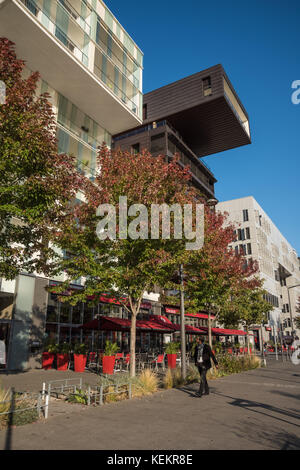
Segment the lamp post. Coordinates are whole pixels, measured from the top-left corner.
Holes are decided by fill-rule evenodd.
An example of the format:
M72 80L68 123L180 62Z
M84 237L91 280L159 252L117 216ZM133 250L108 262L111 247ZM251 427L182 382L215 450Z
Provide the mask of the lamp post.
M206 203L212 213L215 213L215 208L218 202L218 200L214 198L213 198L206 200ZM211 324L211 313L209 308L208 315L208 339L210 347L212 347L212 343Z
M181 286L180 291L180 322L181 330L180 328L181 344L181 371L182 379L186 379L186 347L185 326L185 317L184 296L184 283L183 266L184 265L180 264L180 282Z
M296 287L300 287L300 284L298 284L296 285L287 287L288 293L289 310L290 314L290 319L292 332L291 334L292 338L294 333L293 321L291 305L290 299L290 295L289 290Z

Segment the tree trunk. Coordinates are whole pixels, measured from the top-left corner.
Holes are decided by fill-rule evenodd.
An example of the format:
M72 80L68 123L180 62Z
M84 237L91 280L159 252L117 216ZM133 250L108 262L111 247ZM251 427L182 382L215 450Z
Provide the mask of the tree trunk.
M137 315L132 312L131 324L130 335L130 377L135 377L136 367L135 353L136 345L136 316Z
M211 314L212 313L208 312L208 339L210 347L212 348L212 339L211 322Z
M249 330L248 326L246 326L247 334L247 341L248 355L250 355L250 341L249 334Z

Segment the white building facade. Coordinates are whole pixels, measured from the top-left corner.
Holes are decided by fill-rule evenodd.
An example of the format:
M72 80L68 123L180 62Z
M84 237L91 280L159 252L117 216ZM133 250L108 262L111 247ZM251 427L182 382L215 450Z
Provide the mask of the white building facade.
M76 155L78 169L91 179L95 177L97 147L105 141L110 148L112 135L140 125L142 121L142 95L143 53L103 2L98 0L0 0L0 36L5 37L15 43L18 58L25 60L27 73L38 71L41 76L37 93L49 92L57 121L58 152ZM11 370L33 368L40 353L45 333L60 336L65 340L71 340L72 328L94 318L95 313L79 305L75 307L64 306L44 289L51 283L59 282L63 277L50 280L40 276L28 275L23 273L14 281L0 280L0 339L6 343L6 368ZM74 287L81 285L81 280L77 280Z
M249 196L243 198L217 203L216 210L229 213L228 222L237 226L237 240L231 246L237 251L241 250L247 259L251 259L258 261L260 278L264 280L264 288L267 292L266 300L274 306L268 317L268 324L263 327L263 340L275 339L274 337L280 338L280 332L284 336L289 336L292 332L300 338L300 330L296 328L294 319L297 314L297 305L300 294L300 272L299 259L295 250L281 233L271 219L253 197ZM256 327L260 329L260 325Z

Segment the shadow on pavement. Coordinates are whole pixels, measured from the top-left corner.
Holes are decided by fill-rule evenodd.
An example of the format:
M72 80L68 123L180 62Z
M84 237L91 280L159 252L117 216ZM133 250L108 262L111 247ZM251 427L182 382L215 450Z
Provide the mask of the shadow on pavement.
M282 418L274 416L265 412L266 411L279 414L285 417L292 418L297 419L295 420L300 420L300 415L296 413L292 413L286 410L279 408L266 404L241 398L237 398L223 394L219 392L213 391L214 395L222 396L226 398L232 399L234 401L227 403L230 405L239 407L249 411L269 417L279 421L287 423L300 428L300 424L295 424Z

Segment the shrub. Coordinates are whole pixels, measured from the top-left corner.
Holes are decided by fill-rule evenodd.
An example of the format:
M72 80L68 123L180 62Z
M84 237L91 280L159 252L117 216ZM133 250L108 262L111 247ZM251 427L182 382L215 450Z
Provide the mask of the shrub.
M112 356L116 354L119 350L117 343L113 343L108 340L107 340L105 344L104 356Z
M11 414L5 414L0 417L0 424L2 427L7 426L9 422L13 425L17 426L31 423L38 420L38 413L35 407L35 401L29 398L19 399L22 394L15 393L15 401L14 405L15 411L11 419ZM11 408L11 390L6 390L0 386L0 408L0 413L8 413ZM6 403L1 403L5 401Z
M81 343L76 343L74 346L74 353L79 355L81 354L85 355L87 352L87 348L85 344L83 343L79 344Z
M65 343L60 344L59 347L59 353L64 354L69 354L71 349L70 345L71 344L63 342Z
M248 355L236 357L230 355L226 354L218 357L218 361L219 367L218 369L213 368L209 370L207 377L209 379L221 377L227 375L244 371L254 369L261 366L261 360L257 357Z
M186 381L182 379L181 373L181 369L179 368L175 368L177 369L167 369L163 380L164 388L166 388L166 389L179 387L183 385L188 381L186 379Z
M180 342L172 342L168 343L165 349L166 354L175 354L179 351L180 347Z
M34 404L31 400L27 400L25 399L16 403L16 410L19 410L13 414L12 423L12 425L18 426L21 425L29 424L38 420L38 413L36 408L28 409L27 408L34 406Z
M187 369L186 382L189 383L198 382L200 378L199 372L197 367L193 364L190 364Z
M11 393L10 389L4 389L1 385L0 387L0 414L3 413L7 413L10 409L10 401ZM0 423L1 425L5 424L8 418L8 415L4 414L5 415L0 415ZM7 402L5 403L2 402Z
M173 388L173 378L172 369L170 369L168 368L165 374L163 381L163 385L165 389L168 389Z
M80 389L73 393L70 393L66 400L67 401L70 403L77 403L87 405L88 401L88 397L86 392Z
M149 369L146 369L137 377L135 381L133 381L132 394L133 397L138 397L147 395L152 394L156 392L158 388L158 379L154 372Z

